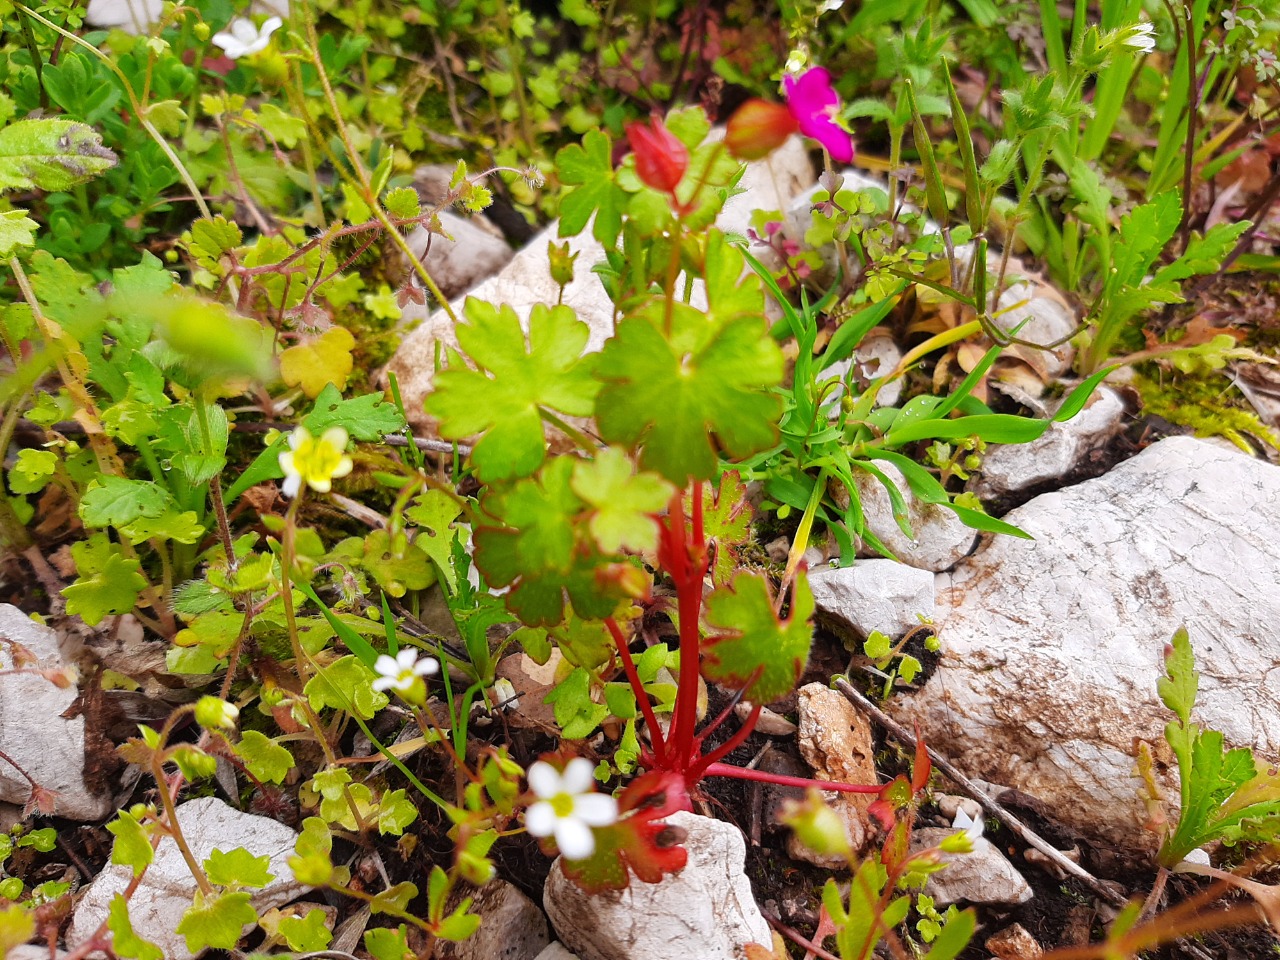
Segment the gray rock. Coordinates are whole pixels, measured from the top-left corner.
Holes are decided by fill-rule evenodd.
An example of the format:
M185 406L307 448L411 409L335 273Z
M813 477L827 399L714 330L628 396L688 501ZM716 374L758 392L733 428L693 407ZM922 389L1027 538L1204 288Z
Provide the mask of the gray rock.
M1083 410L1069 421L1051 424L1041 437L1027 444L1002 445L989 448L984 456L980 473L971 485L973 492L985 499L1001 496L1063 477L1076 468L1089 453L1103 446L1125 428L1126 403L1120 393L1109 387L1101 386Z
M55 792L55 814L82 822L105 818L114 808L111 795L93 793L85 783L85 717L65 719L61 716L79 696L75 685L62 690L39 674L26 672L0 676L0 749L44 789ZM34 667L55 668L64 666L57 632L33 621L15 606L0 604L0 667L11 668L14 654L5 638L23 645L38 659ZM31 795L29 780L0 759L0 801L26 805Z
M1028 883L1001 852L983 836L972 840L972 852L955 854L941 853L940 860L947 865L945 869L931 875L923 891L934 899L937 907L941 908L953 903L1022 904L1033 898L1034 894ZM910 849L914 852L934 847L958 831L947 828L928 827L914 830Z
M1072 335L1078 327L1074 310L1057 290L1042 280L1018 280L1003 291L991 317L994 324L1010 334L1016 330L1016 338L1029 343L1010 345L1002 356L1015 356L1024 361L1044 379L1060 376L1070 368L1076 351L1070 342L1056 342ZM1030 273L1015 259L1011 259L1010 275L1026 277ZM988 264L997 263L998 253L993 253Z
M1155 845L1133 774L1135 739L1151 743L1165 794L1175 805L1179 794L1174 759L1162 736L1171 715L1156 696L1165 645L1179 625L1188 627L1201 677L1196 720L1222 732L1232 746L1249 746L1272 758L1280 751L1280 591L1280 471L1270 464L1188 437L1162 440L1102 477L1036 498L1005 517L1037 539L996 537L949 575L938 577L943 658L921 693L892 701L890 709L900 720L918 720L929 743L962 760L966 772L1036 795L1068 826L1131 858L1146 858Z
M873 329L861 342L851 358L836 362L819 374L819 382L834 376L841 378L841 384L829 394L830 414L833 420L839 411L838 403L845 394L843 380L850 368L856 364L857 368L854 372L853 383L859 387L872 381L889 375L897 366L903 355L902 350L891 335ZM893 407L900 401L903 387L901 378L883 384L876 396L875 407Z
M874 747L869 722L843 695L816 681L799 689L797 702L799 751L817 780L851 784L874 785L878 783L874 760ZM868 809L875 795L828 792L825 796L830 807L843 821L850 846L855 853L860 851L873 831ZM844 858L814 853L796 842L788 847L792 855L829 869L847 866Z
M934 575L926 570L883 558L860 560L846 568L823 568L811 572L809 577L819 617L849 640L863 640L874 630L892 637L897 637L919 625L922 617L932 619L934 615L935 593Z
M901 493L907 507L907 518L914 537L908 538L897 524L889 495L879 479L861 471L854 474L868 528L901 563L936 573L950 568L970 553L977 538L976 532L963 524L954 512L942 506L924 503L913 494L903 474L894 465L881 461L875 464ZM876 553L864 544L858 555L866 557L879 557ZM842 487L836 487L837 504L844 508L841 498L847 495Z
M51 955L47 946L39 944L28 944L11 947L4 955L4 960L50 960ZM55 960L70 956L69 951L57 950L54 955Z
M747 943L771 944L772 934L753 898L749 882L743 873L745 842L734 825L680 811L665 821L687 831L688 862L683 870L654 885L634 879L624 892L587 895L565 877L558 863L551 870L544 892L544 905L562 944L583 960L667 960L684 957L702 960L744 960Z
M438 215L442 227L448 235L433 234L424 227L417 227L406 240L410 248L422 260L427 271L446 297L452 299L499 272L513 259L514 253L501 234L481 217L467 218L449 210L443 210Z
M267 886L251 891L251 902L259 914L289 902L310 888L295 880L286 860L293 854L297 835L287 826L271 818L242 813L216 798L202 798L188 801L177 808L178 821L194 857L202 863L217 849L227 852L241 846L255 856L269 855L268 872L274 876ZM172 838L161 839L154 858L129 902L129 914L136 934L160 947L167 960L190 960L194 955L187 949L185 937L174 932L184 913L192 904L197 884ZM108 866L97 876L77 904L66 941L73 949L88 939L107 917L112 899L127 888L133 876L129 866Z
M546 918L541 909L513 885L497 878L475 892L472 911L481 917L481 925L475 934L463 941L438 943L435 955L440 960L537 960L551 943Z

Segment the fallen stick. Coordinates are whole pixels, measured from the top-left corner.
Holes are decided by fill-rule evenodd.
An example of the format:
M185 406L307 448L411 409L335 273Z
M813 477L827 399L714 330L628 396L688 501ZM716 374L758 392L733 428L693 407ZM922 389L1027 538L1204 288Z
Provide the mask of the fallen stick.
M1018 818L976 786L968 777L931 747L927 747L928 754L933 763L981 805L986 812L998 819L1025 842L1042 853L1063 870L1083 883L1102 899L1116 907L1125 907L1129 899L1113 887L1105 883L1071 860L1024 824ZM853 705L876 721L891 735L906 746L915 749L917 741L913 734L886 714L842 677L836 677L833 684Z

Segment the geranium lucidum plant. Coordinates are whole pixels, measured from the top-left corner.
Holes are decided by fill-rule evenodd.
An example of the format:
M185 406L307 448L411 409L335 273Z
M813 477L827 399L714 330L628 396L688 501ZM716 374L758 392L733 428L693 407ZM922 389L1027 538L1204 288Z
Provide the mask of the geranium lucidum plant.
M512 309L469 299L456 335L463 352L451 351L426 406L447 438L477 437L469 465L483 486L473 518L476 565L526 627L557 643L574 672L554 693L558 717L597 716L575 734L584 737L599 721L598 709L644 719L648 742L635 750L644 771L618 798L616 823L578 809L582 764L570 760L561 783L538 764L529 773L536 801L527 814L529 831L561 841L568 874L589 889L626 887L631 872L650 882L684 864L684 849L666 841L662 816L687 808L703 776L720 775L810 785L807 781L733 767L722 762L753 730L762 706L792 690L809 655L813 598L803 572L795 579L786 616L764 573L735 570L733 550L746 539L744 492L730 465L776 443L784 357L767 330L761 279L744 269L745 258L712 224L739 169L720 144L704 142L710 126L698 109L627 129L634 153L615 171L608 136L598 131L556 156L562 179L572 186L562 202L561 234L571 236L592 220L609 259L602 276L621 317L600 355L582 355L590 332L567 305L536 305L524 325ZM657 608L667 613L680 631L675 700L654 704L642 673L634 623ZM733 708L700 727L698 693L700 676L730 689L755 706L729 738L718 737ZM544 431L550 425L575 443L570 453L549 456ZM592 417L602 444L566 419ZM878 793L875 786L822 784L823 788ZM689 292L696 283L704 289L706 307L694 307ZM672 713L665 731L656 714L664 708ZM674 596L674 603L656 597L655 585ZM610 709L590 699L607 693ZM580 842L589 826L595 841Z

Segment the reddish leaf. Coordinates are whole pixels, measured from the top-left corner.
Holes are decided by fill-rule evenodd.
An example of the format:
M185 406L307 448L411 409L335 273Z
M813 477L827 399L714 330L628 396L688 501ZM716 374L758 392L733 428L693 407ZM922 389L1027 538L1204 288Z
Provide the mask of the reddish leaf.
M878 799L868 806L868 813L876 818L886 831L892 829L896 821L896 813L910 805L913 795L912 783L904 776L900 775L881 788Z
M596 852L588 859L576 861L560 860L564 874L589 894L629 887L631 872L644 882L657 883L666 875L681 870L687 861L687 852L680 844L684 837L680 829L663 823L663 818L689 806L687 793L682 776L676 773L656 771L637 778L618 800L623 815L615 825L595 830Z
M920 793L927 785L931 774L932 764L928 753L928 749L917 722L915 731L916 741L915 761L913 765L913 775L911 784L913 793Z

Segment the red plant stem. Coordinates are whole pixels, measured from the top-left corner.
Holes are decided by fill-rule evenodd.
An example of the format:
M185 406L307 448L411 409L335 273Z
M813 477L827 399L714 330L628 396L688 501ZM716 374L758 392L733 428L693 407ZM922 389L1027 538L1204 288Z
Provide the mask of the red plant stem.
M665 531L667 568L675 583L678 599L681 663L675 714L669 739L668 763L671 769L686 772L697 758L695 740L697 695L700 672L700 615L704 577L706 569L705 541L688 542L681 492L677 492L670 501ZM692 486L696 514L701 497L701 484L696 482Z
M695 737L695 745L700 752L701 746L709 736L713 734L728 718L741 700L742 691L739 691L714 720L703 728Z
M628 679L649 729L657 763L662 764L666 757L666 745L660 728L638 674L622 631L613 617L607 617L605 622L615 642Z
M882 788L877 785L861 785L832 781L821 781L772 773L715 762L708 765L702 772L705 776L718 776L755 781L783 786L791 786L803 788L814 787L824 791L828 791L863 794L879 794Z
M746 740L754 730L762 708L761 704L755 704L740 729L721 745L710 753L700 757L690 770L690 777L698 777L710 766L729 754ZM701 736L697 742L699 749L702 741Z

